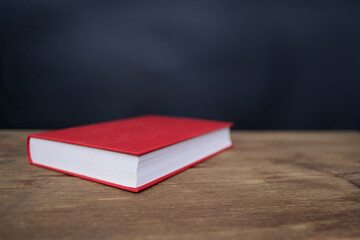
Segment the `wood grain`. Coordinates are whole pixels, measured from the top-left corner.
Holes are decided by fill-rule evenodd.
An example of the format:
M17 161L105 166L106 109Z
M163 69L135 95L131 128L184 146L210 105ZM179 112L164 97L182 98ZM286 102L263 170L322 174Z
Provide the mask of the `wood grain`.
M256 132L232 131L232 137L235 147L148 189L137 194L118 189L29 165L26 153L26 136L37 131L19 131L1 130L0 138L0 239L7 239L305 239L360 239L360 132Z

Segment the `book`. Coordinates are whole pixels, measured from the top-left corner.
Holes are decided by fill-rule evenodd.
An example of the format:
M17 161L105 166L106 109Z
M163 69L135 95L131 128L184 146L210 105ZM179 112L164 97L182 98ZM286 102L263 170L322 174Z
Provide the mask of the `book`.
M180 117L173 117L153 115L142 116L57 130L29 135L27 142L28 156L31 164L115 187L134 192L138 192L203 161L212 156L233 146L230 136L230 128L233 123Z

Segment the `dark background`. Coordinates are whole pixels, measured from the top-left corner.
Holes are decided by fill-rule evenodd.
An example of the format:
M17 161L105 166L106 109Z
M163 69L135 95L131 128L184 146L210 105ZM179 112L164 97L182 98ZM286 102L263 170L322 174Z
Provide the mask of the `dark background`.
M360 1L181 1L45 1L0 1L1 35L0 128L59 128L152 113L233 121L238 129L360 129Z

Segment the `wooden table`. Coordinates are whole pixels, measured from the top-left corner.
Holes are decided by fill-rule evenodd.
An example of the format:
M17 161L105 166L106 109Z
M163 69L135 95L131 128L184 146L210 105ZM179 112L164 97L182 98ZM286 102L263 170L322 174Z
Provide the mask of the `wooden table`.
M164 239L340 239L360 238L360 133L355 131L321 132L267 132L233 131L232 136L235 147L148 189L137 194L33 166L29 165L26 152L26 135L37 131L25 131L1 130L0 138L0 239Z

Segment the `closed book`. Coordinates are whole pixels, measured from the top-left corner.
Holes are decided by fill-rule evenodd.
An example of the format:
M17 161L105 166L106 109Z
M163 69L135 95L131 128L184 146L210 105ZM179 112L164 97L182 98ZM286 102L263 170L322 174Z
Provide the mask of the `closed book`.
M130 191L138 192L188 168L232 146L230 135L230 128L233 123L189 118L151 115L137 117L62 129L29 135L27 144L29 160L31 164L119 188Z

